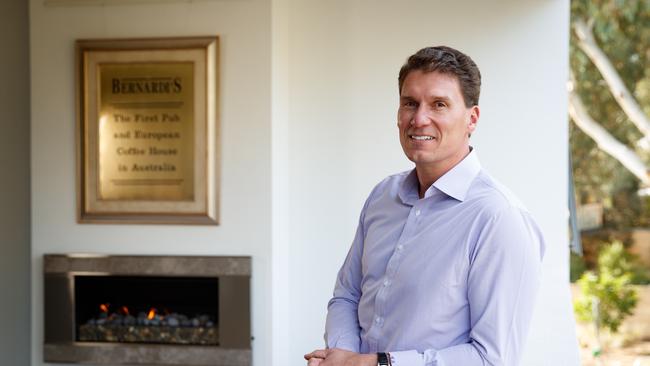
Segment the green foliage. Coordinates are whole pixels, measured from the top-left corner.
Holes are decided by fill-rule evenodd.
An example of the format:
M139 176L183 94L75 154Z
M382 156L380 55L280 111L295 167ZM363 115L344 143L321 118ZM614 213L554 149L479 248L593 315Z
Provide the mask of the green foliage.
M611 61L626 85L645 112L650 115L650 38L650 0L571 0L571 19L593 20L593 32L598 44ZM621 229L638 226L650 226L650 204L647 199L637 196L638 180L617 161L599 149L593 141L574 125L570 123L570 143L576 192L579 203L602 202L605 210L605 227ZM586 55L578 48L576 35L572 32L570 43L570 66L576 79L575 88L589 110L589 114L617 139L636 151L650 164L650 155L636 147L636 142L643 137L615 101L601 74Z
M633 260L633 266L631 272L632 277L631 279L631 283L637 285L650 285L650 269L646 268L640 264L635 256L630 256Z
M635 289L631 286L633 264L622 243L615 242L604 247L599 254L597 272L591 271L585 271L577 282L580 287L582 296L574 301L574 310L579 320L586 322L594 321L594 300L598 299L599 326L612 332L617 332L624 318L632 313L638 299Z
M586 264L583 257L571 252L570 255L570 282L575 283L582 275L586 270Z
M571 20L591 21L596 42L609 59L623 81L646 114L650 116L650 0L571 0ZM616 332L624 318L632 313L638 299L631 283L650 283L650 277L647 270L636 264L633 257L625 251L624 245L616 241L608 245L601 244L610 241L594 240L590 243L583 232L585 258L571 257L571 279L577 281L583 295L573 303L577 318L583 321L594 321L593 306L596 299L599 316L599 327ZM637 193L639 181L616 160L601 150L594 141L573 124L569 124L570 144L575 187L578 203L601 202L604 208L604 232L628 232L628 228L650 226L650 197L640 197ZM579 49L576 34L572 32L570 42L570 66L575 79L574 88L588 109L588 113L614 137L637 153L650 169L650 153L638 147L638 142L643 136L620 108L599 71L586 54Z

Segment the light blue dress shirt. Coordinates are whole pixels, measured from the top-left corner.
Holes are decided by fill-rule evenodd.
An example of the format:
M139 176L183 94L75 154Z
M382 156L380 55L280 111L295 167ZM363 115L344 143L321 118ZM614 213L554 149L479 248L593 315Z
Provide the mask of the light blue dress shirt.
M503 187L482 170L474 150L467 157L435 182L426 192L424 198L419 199L417 178L415 170L388 177L374 188L363 207L354 241L337 278L333 298L329 301L325 337L328 348L339 348L363 353L390 352L393 366L422 366L518 365L525 342L540 280L541 263L545 246L540 230L528 211Z

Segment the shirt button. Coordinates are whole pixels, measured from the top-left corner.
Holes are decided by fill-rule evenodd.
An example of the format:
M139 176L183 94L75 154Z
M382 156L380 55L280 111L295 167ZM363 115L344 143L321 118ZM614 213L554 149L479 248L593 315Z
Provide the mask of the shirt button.
M397 249L401 251L403 249L403 245L401 244L400 243L397 247Z
M421 212L419 209L418 210L417 209L415 213L417 217L418 216L419 216Z
M378 325L381 321L381 317L376 317L375 320L375 321Z
M389 280L385 280L383 283L384 286L388 286L390 285L390 281Z

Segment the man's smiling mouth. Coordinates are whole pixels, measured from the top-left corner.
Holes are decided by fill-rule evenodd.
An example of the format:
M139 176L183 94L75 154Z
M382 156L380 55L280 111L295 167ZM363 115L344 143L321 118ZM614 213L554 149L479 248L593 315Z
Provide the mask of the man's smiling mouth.
M409 135L409 138L419 141L434 140L434 138L433 136L423 135Z

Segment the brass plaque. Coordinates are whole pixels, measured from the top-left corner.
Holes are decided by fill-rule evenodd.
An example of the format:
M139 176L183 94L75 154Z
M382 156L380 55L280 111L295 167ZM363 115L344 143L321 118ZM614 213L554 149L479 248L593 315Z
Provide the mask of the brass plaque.
M190 62L155 62L151 63L101 63L96 66L99 80L98 179L98 200L183 201L194 200L194 153L195 149L194 132L194 64Z
M77 183L77 215L79 223L177 224L218 225L220 168L219 119L219 69L218 36L197 37L88 40L77 40L76 45L77 89Z

